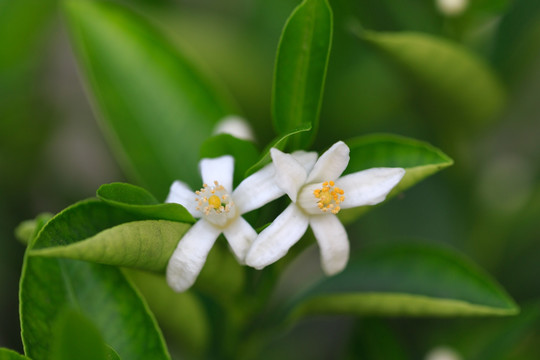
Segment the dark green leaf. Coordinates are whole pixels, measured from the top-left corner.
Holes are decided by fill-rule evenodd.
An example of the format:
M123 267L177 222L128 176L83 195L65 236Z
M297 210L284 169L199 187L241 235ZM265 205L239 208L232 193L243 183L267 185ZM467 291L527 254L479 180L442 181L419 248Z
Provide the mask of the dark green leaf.
M163 340L153 317L148 311L146 305L119 269L109 266L68 259L50 258L26 255L23 267L20 289L22 338L26 354L33 359L48 359L51 353L52 324L62 309L69 307L75 308L91 319L107 343L124 359L170 359ZM90 238L106 229L139 219L120 209L114 208L99 200L88 200L74 205L61 212L46 224L29 250L33 248L44 248L71 244L84 239Z
M393 316L467 316L490 315L510 315L518 313L518 308L513 301L497 283L474 264L453 251L429 245L401 244L364 251L361 256L351 261L345 271L333 277L324 279L303 293L295 302L295 315L318 314L343 314Z
M317 129L318 120L331 45L332 35L332 13L329 5L326 0L304 0L293 12L286 24L281 37L278 49L275 68L273 90L273 114L275 126L279 134L285 134L306 124L310 124L313 131ZM314 132L294 138L294 147L306 146L314 136Z
M194 223L195 219L192 216L184 207L179 204L173 203L161 203L157 201L153 195L144 189L134 185L123 183L113 183L102 185L97 191L97 196L102 200L113 206L118 207L132 213L148 218L168 220L180 222Z
M30 358L24 356L19 354L16 352L9 349L4 348L0 348L0 360L30 360Z
M425 178L453 164L453 160L438 149L424 142L399 136L387 134L376 134L356 138L346 141L351 150L349 163L345 173L351 173L375 167L401 167L406 170L406 174L400 182L386 198L390 198L414 185ZM367 206L340 211L340 218L346 222L352 221L372 207Z
M244 175L248 168L258 161L259 154L258 150L252 142L240 139L237 138L228 134L219 134L208 139L202 144L200 152L201 154L201 158L213 158L225 155L232 155L235 159L234 182L237 186L244 178Z
M164 198L172 182L178 178L193 186L200 185L197 172L198 150L203 141L211 134L214 124L221 118L230 113L235 113L227 102L216 92L211 84L193 64L160 33L145 20L125 8L110 2L66 0L65 8L73 45L80 61L80 65L98 106L108 137L127 171L160 199Z
M410 32L390 33L378 33L370 31L361 31L360 38L372 45L390 60L420 91L421 99L418 104L428 112L431 121L446 120L454 126L461 126L482 123L491 119L499 113L506 101L505 91L486 63L465 48L456 43L426 34Z

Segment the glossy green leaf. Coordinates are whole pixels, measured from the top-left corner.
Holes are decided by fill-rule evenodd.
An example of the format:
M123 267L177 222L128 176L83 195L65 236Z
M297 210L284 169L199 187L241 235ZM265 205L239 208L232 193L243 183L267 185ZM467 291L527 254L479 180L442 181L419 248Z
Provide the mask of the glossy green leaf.
M150 271L163 272L179 241L191 225L163 220L145 220L121 224L102 231L91 237L70 244L31 250L30 255L35 256L58 257L87 261L110 265L135 268Z
M27 253L23 267L20 288L20 303L22 338L26 354L33 359L48 359L51 353L52 325L62 310L67 307L75 308L92 320L106 343L124 359L169 359L163 339L152 315L138 293L126 279L120 270L114 267L75 260L32 256ZM61 212L46 224L29 250L33 248L44 248L71 244L84 239L90 238L109 228L139 219L133 215L98 200L88 200L76 204Z
M258 161L246 171L246 176L252 174L266 165L271 162L270 151L271 148L276 148L282 150L284 149L291 137L297 134L304 133L310 131L312 128L311 124L307 123L296 129L294 129L287 133L283 135L278 137L273 141L266 147Z
M492 315L510 315L518 313L518 308L514 302L496 282L471 262L453 251L429 245L409 244L400 244L365 251L357 258L351 261L343 272L335 276L324 279L303 293L295 302L294 315L321 314L344 314L390 316L469 316Z
M418 105L428 112L431 121L440 121L447 120L454 124L464 125L481 123L491 119L500 112L506 101L505 91L500 82L485 62L462 46L445 39L426 34L410 32L390 33L378 33L370 31L361 31L360 38L372 45L397 67L420 91L421 98Z
M228 134L219 134L208 139L202 144L200 152L202 158L213 158L225 155L232 155L235 161L234 178L234 184L237 185L244 179L244 174L252 165L256 163L259 157L259 152L252 142L240 139L237 138Z
M159 32L143 18L125 8L111 2L67 0L64 6L74 48L80 62L80 66L99 109L108 138L127 171L160 199L164 198L172 182L177 179L185 181L194 186L199 184L197 169L199 147L210 134L215 123L224 116L235 112L199 70Z
M90 319L77 311L72 309L67 309L60 313L53 326L52 353L51 359L60 360L71 360L75 359L82 360L107 360L107 347L98 330Z
M24 356L19 354L16 352L9 349L4 348L0 348L0 360L29 360L30 358Z
M129 212L149 218L167 220L190 223L194 223L195 219L184 207L179 204L173 203L161 203L157 201L153 195L144 189L137 186L125 183L112 183L102 185L97 191L97 196L102 200L112 206L118 207Z
M401 167L406 170L406 174L400 182L386 198L390 198L414 185L429 176L453 164L453 160L446 155L440 150L424 142L404 137L388 134L376 134L356 138L346 141L350 149L350 161L345 172L347 174L375 167ZM343 221L350 222L372 207L366 206L340 211L340 217Z
M310 124L313 130L317 129L318 120L331 45L333 25L332 14L330 7L326 0L304 0L293 12L285 25L278 48L274 76L272 104L274 123L279 134L285 134L306 124ZM314 132L293 138L294 147L306 146L314 136Z

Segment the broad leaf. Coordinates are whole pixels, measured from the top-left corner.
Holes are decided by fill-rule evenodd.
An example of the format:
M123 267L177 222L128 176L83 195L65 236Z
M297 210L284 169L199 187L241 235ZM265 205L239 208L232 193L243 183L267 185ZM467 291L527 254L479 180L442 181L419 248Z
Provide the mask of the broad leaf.
M257 162L260 153L252 142L240 139L237 138L228 134L219 134L208 139L202 144L200 152L201 158L213 158L225 155L232 155L235 161L234 178L234 184L237 185L244 179L244 174L251 166Z
M0 360L30 360L30 358L24 356L19 354L16 352L9 349L4 348L0 348Z
M175 221L180 222L194 223L194 218L182 205L174 203L161 203L157 201L153 195L144 189L137 186L125 183L113 183L102 185L97 191L97 196L102 200L112 206L118 207L129 212L149 218Z
M22 338L26 354L33 359L48 359L51 353L52 325L62 309L69 307L75 308L91 319L107 343L124 359L169 359L164 342L153 318L144 302L119 269L109 266L68 259L49 258L29 255L31 248L43 248L71 244L83 239L89 238L109 228L139 219L120 209L114 208L99 200L88 200L71 206L57 215L45 225L27 253L23 267L20 289Z
M453 164L453 160L446 155L440 150L424 142L390 134L376 134L356 138L346 141L351 150L349 163L345 173L351 173L375 167L401 167L406 170L406 174L400 182L386 198L390 198L414 185L425 178ZM340 217L343 221L350 222L372 207L367 206L340 211Z
M37 256L58 257L89 261L103 264L126 267L158 272L164 272L168 262L179 241L191 225L163 220L145 220L121 224L102 231L93 236L70 244L31 250L30 255Z
M295 316L311 314L344 314L390 316L468 316L491 315L512 315L518 312L517 306L499 285L479 268L453 251L428 245L402 244L364 251L361 256L351 261L345 271L333 277L326 278L313 286L295 300L294 312Z
M453 42L426 34L410 32L390 33L378 33L370 31L364 31L360 33L361 39L371 44L389 59L420 91L421 100L418 105L427 111L431 120L438 121L446 120L454 126L461 126L482 123L491 119L499 113L505 103L506 94L500 82L495 76L486 63L463 47Z
M277 54L274 76L272 104L274 123L279 134L284 134L309 123L313 130L317 129L318 120L331 45L332 35L332 13L329 5L326 0L304 0L293 12L286 24L281 37ZM314 132L293 138L295 148L307 145L314 136Z
M125 8L111 2L66 0L65 7L71 38L81 67L100 112L100 117L112 146L127 171L160 199L164 198L171 183L178 178L196 186L199 181L197 172L198 150L203 141L211 134L214 124L225 115L235 112L194 65L158 31L145 20Z

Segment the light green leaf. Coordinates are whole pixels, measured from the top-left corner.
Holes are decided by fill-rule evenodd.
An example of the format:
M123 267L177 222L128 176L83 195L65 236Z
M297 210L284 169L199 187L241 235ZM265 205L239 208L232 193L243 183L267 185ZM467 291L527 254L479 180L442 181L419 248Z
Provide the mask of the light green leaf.
M30 360L30 358L24 356L19 354L16 352L9 349L4 348L0 348L0 360Z
M190 227L190 225L173 221L159 220L145 220L121 224L102 231L91 237L66 245L34 249L29 252L30 256L60 257L93 262L110 265L128 267L151 271L164 272L169 259L181 238Z
M259 160L252 166L246 171L246 176L252 174L266 165L271 162L270 151L271 148L275 148L283 150L292 136L301 133L310 131L312 128L311 124L307 123L296 129L294 129L287 133L283 135L278 137L268 145L263 152Z
M453 160L446 155L440 150L424 142L404 137L388 134L376 134L356 138L346 141L350 149L350 161L345 172L347 174L375 167L401 167L406 170L406 174L400 182L386 198L390 198L414 185L429 176L453 164ZM339 214L341 219L346 222L350 222L371 208L371 205L357 208L342 210Z
M174 203L161 203L157 201L153 195L144 189L137 186L125 183L113 183L102 185L97 191L97 196L102 200L112 206L118 207L129 212L149 218L167 220L190 223L194 223L195 219L182 205Z
M318 120L331 45L333 25L332 14L330 7L326 0L304 0L293 12L285 25L278 48L274 76L272 104L274 123L279 134L284 134L310 123L312 129L316 130L318 126ZM295 148L308 145L314 136L314 132L293 138Z
M188 182L191 186L200 185L197 171L198 155L197 151L204 140L211 134L214 124L225 115L236 112L199 70L167 39L144 19L125 8L111 2L65 0L65 10L73 46L90 89L98 107L108 139L128 173L160 199L164 198L172 182L178 179Z
M361 39L372 45L394 64L420 91L420 100L418 105L428 113L431 121L439 121L448 120L454 126L462 126L480 124L491 119L500 112L506 101L506 93L500 82L485 62L462 46L445 39L426 34L410 32L390 33L378 33L370 31L362 31L359 35Z
M411 244L400 244L364 251L361 256L351 261L343 272L335 276L324 279L299 296L295 303L294 315L321 314L344 314L390 316L470 316L493 315L512 315L518 313L518 307L500 286L491 278L471 262L453 251L429 245Z
M90 319L89 319L81 313L72 309L65 309L58 316L53 327L54 330L52 342L52 355L50 358L56 360L71 360L75 359L82 360L107 360L107 347L98 330Z
M42 213L32 220L27 220L20 223L15 230L15 235L17 239L22 243L27 245L32 242L37 235L41 229L53 216L52 214L48 213Z
M235 185L239 184L244 179L244 175L248 168L257 162L260 153L252 142L240 139L237 138L228 134L219 134L208 139L202 144L200 152L202 158L213 158L225 155L232 155L235 161L234 180Z
M76 204L63 211L50 220L41 231L25 257L20 288L20 303L22 338L26 354L33 359L50 359L51 351L52 325L62 309L68 307L75 308L91 319L105 341L122 359L170 359L164 341L152 315L144 302L119 269L109 266L68 259L51 258L27 255L34 248L45 248L71 244L92 237L109 228L139 219L133 215L98 200L88 200Z

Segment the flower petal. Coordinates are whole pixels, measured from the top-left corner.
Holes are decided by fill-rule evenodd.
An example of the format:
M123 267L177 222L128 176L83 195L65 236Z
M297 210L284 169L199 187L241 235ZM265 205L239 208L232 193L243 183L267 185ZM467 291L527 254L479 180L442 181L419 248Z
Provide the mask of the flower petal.
M291 154L292 157L299 163L303 166L307 173L309 173L312 169L317 160L318 156L319 155L315 152L308 152L300 150L292 153Z
M271 163L251 175L242 181L234 191L232 194L232 198L240 214L243 214L261 207L269 202L278 198L284 194L284 192L277 184L275 180L275 166Z
M196 196L194 192L184 183L180 181L174 181L170 188L170 190L166 200L164 201L167 203L177 203L185 207L192 216L197 217L202 217L201 213L196 209L197 203L195 200Z
M251 141L255 141L255 137L251 128L250 124L243 118L239 116L235 115L230 115L225 117L218 121L213 130L213 134L218 134L222 133L229 134L239 139Z
M294 157L289 154L284 153L272 147L271 151L271 155L275 169L276 174L275 176L275 180L277 184L290 198L294 203L296 200L297 194L299 190L305 182L307 175L307 173L302 164L295 160Z
M202 219L195 223L179 242L178 245L169 261L167 268L167 281L170 287L177 292L181 292L186 290L193 285L205 262L209 252L215 242L221 231L210 224L206 220Z
M349 240L345 229L338 218L332 214L326 214L310 217L310 225L320 248L321 260L321 264L324 271L327 275L333 275L343 270L348 262L349 256Z
M238 261L244 265L245 257L250 247L256 238L257 237L257 233L247 221L240 216L223 230L225 238L226 238L232 250Z
M341 208L349 208L366 205L373 205L383 201L388 193L397 185L405 174L405 170L401 168L372 168L344 176L336 181L336 186L344 190L345 200L340 204Z
M214 181L218 181L220 185L224 186L229 193L232 192L234 165L234 157L227 155L211 159L202 159L199 164L201 175L203 182L209 186L214 186Z
M350 149L343 141L339 141L319 157L307 179L307 183L318 182L322 182L337 179L343 172L346 168L350 159L349 155Z
M294 244L300 239L307 229L308 225L308 217L292 202L270 225L259 234L248 253L246 259L246 264L255 268L261 269L268 265L273 263L283 257Z

